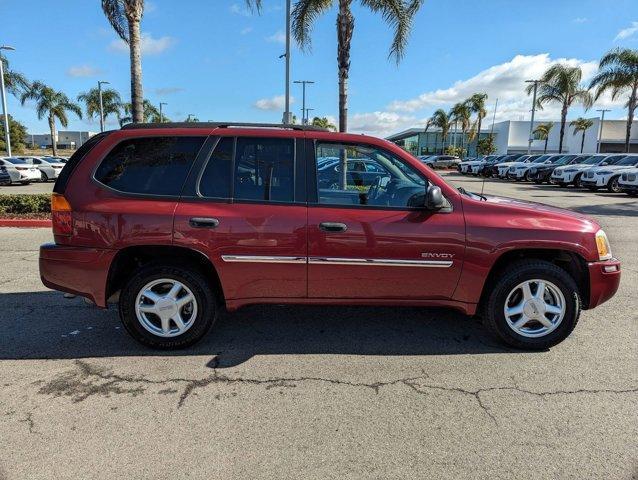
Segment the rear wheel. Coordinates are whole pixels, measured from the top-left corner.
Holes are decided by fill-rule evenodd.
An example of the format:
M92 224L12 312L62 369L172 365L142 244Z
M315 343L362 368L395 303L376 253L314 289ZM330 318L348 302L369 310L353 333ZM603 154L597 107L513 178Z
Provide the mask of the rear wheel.
M541 260L517 261L497 281L489 295L484 307L484 323L489 330L504 342L514 347L532 350L542 350L558 344L568 336L576 326L580 313L580 298L577 286L573 278L565 271L552 263Z
M621 187L620 189L619 181L620 177L616 176L611 179L608 184L608 188L609 192L614 193L621 193Z
M121 320L127 330L138 342L154 348L163 349L175 349L187 347L199 341L208 331L215 321L217 314L217 303L209 283L197 270L174 264L152 264L140 268L122 290L119 302L119 312Z
M41 181L44 182L48 182L49 179L46 173L42 171L41 174Z

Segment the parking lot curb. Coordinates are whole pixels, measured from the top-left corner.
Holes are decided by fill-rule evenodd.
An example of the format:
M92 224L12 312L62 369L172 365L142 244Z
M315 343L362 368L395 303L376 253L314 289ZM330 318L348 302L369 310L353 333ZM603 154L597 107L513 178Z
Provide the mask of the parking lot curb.
M6 227L29 228L49 228L53 225L50 219L4 219L0 218L0 227Z

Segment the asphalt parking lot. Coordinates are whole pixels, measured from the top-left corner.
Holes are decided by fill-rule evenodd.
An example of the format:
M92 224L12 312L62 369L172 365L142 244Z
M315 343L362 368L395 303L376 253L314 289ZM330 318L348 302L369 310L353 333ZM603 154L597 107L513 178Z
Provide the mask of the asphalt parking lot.
M38 274L38 244L51 240L49 229L0 229L0 369L0 439L0 479L165 478L422 478L629 479L638 476L638 359L636 350L638 310L638 198L487 180L484 193L505 195L566 207L598 219L607 232L615 255L623 261L623 280L617 296L596 310L584 312L573 335L551 351L532 353L511 350L494 342L477 321L452 311L403 308L250 307L223 318L206 340L191 350L164 354L141 348L121 329L116 310L99 311L78 298L68 299L41 286ZM480 192L481 180L447 173L455 184Z
M32 194L51 193L53 189L54 184L53 180L49 182L34 182L27 185L15 184L0 187L0 195L5 194L5 195L16 194Z

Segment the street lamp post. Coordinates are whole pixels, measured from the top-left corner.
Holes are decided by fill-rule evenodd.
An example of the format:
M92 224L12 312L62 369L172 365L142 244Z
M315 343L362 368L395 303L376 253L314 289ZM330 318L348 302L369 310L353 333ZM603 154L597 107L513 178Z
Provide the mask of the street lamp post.
M291 5L291 0L286 0L286 51L284 55L285 57L285 110L282 123L285 124L292 124L292 115L290 111L290 60L291 54L290 49L291 25L290 27Z
M165 102L160 102L159 105L159 113L160 123L162 123L164 122L163 117L163 106L168 104Z
M309 124L309 112L316 110L313 108L305 108L306 120L306 125Z
M526 83L533 83L534 86L533 91L533 103L531 112L530 132L529 130L528 147L527 154L530 155L531 153L531 148L533 140L533 133L535 113L538 84L540 83L540 80L526 80Z
M0 56L0 82L1 86L0 91L2 103L4 120L5 140L7 155L11 156L10 132L9 127L8 111L7 107L6 98L4 78L4 69L3 64ZM0 45L0 51L4 50L11 51L16 50L12 47L7 45Z
M314 81L306 80L298 80L293 82L293 83L302 85L302 124L304 125L308 123L308 120L306 112L306 85L308 84L312 84L316 83Z
M610 109L598 109L595 111L601 112L601 117L600 124L599 133L596 153L600 153L601 144L602 138L602 129L603 131L605 113L611 111Z
M102 85L104 84L108 84L111 82L105 81L98 81L99 102L100 114L100 131L103 132L104 130L104 115L103 108L102 89Z

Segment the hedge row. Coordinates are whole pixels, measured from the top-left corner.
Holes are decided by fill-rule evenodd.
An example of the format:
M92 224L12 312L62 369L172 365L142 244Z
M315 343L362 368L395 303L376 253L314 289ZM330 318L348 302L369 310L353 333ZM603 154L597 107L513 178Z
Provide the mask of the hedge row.
M0 195L0 215L6 214L12 215L46 213L50 213L51 205L51 196L48 194L20 194L4 195Z

